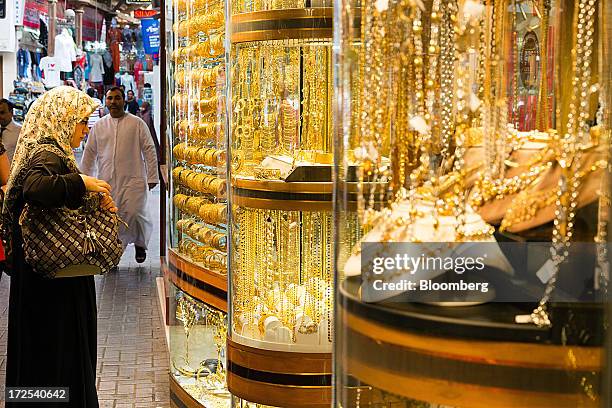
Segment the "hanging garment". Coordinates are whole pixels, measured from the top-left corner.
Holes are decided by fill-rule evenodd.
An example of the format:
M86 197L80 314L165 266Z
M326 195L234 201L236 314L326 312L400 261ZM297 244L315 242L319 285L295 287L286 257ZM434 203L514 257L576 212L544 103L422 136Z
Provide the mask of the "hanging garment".
M42 44L45 49L45 57L46 55L46 50L48 46L48 31L46 23L41 19L39 19L39 38L38 40L40 44Z
M106 51L103 55L103 63L104 67L103 80L104 85L110 86L114 84L115 74L112 57L110 52Z
M120 29L116 28L111 28L108 32L108 43L112 57L114 72L118 72L120 68L120 52L119 45L122 40L122 34Z
M86 55L86 63L85 67L84 76L86 81L89 81L90 74L91 70L91 66L90 55L92 54L91 52L87 52Z
M133 46L132 42L132 32L127 25L123 30L122 33L123 46L123 50L127 52L131 51Z
M61 72L73 72L73 67L72 62L76 60L76 46L72 38L68 32L65 28L60 35L56 36L55 41L55 52L54 56L57 60Z
M16 59L17 57L18 75L18 79L31 79L28 71L30 70L31 60L30 55L28 51L22 48L17 51Z
M91 69L89 77L90 82L103 82L103 77L105 72L103 60L102 56L94 53L90 55L90 63Z
M118 214L129 225L128 229L121 227L120 232L120 238L125 246L131 243L146 248L152 232L152 221L147 209L148 189L148 183L159 183L156 149L146 124L139 118L127 112L122 118L114 118L110 115L106 115L96 123L90 131L80 168L85 174L94 175L108 182L112 188L111 192L114 200L119 210Z
M77 57L73 64L73 78L76 84L77 84L77 88L83 90L85 86L85 78L84 74L86 59L87 59L85 54Z
M134 71L134 76L136 83L139 83L140 77L143 70L143 64L139 59L134 62L133 73Z
M35 81L40 81L41 77L40 66L40 60L42 57L41 53L39 52L30 51L30 57L32 65L32 79Z
M46 88L52 88L58 86L62 84L60 77L60 71L56 57L48 57L48 56L41 59L40 64L40 68L43 74L43 82Z

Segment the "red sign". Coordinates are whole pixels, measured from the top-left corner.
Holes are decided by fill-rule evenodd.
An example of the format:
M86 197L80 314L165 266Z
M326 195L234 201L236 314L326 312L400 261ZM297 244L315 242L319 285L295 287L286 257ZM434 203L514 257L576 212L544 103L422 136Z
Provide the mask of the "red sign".
M160 12L156 10L142 9L137 9L133 11L135 19L136 18L142 19L146 18L150 18L155 16Z

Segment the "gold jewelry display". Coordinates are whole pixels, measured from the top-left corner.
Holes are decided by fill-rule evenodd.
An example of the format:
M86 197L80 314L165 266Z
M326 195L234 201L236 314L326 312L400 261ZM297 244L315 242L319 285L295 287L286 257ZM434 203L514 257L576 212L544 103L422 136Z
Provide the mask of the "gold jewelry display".
M224 54L225 24L224 3L218 0L175 0L172 12L173 26L173 38L167 43L173 45L172 62L168 69L170 85L168 91L171 98L167 115L172 125L171 141L172 177L172 205L170 211L175 230L170 234L172 245L180 255L183 263L190 263L220 274L227 274L227 245L226 230L227 218L225 161L227 148L225 140L225 67ZM173 358L174 376L181 387L200 402L210 407L227 406L229 395L225 386L224 348L227 329L225 315L212 307L200 302L177 289L176 308L177 316L184 325L186 337L186 356ZM214 347L209 356L196 356L194 351L200 352L200 348L190 348L189 342L193 340L194 326L202 330ZM216 370L205 361L216 361Z
M330 119L331 99L331 69L330 60L331 50L329 42L308 42L296 40L237 44L232 81L233 91L233 104L232 136L235 145L234 152L242 158L241 172L236 174L253 175L253 168L259 166L266 157L280 155L296 161L303 151L310 151L322 153L331 153L331 123ZM303 69L299 68L302 54L307 61ZM272 178L260 173L259 178ZM315 161L317 156L311 155Z
M327 321L325 342L317 337L316 344L328 344L331 338L330 308L333 304L331 252L332 217L330 212L303 212L255 209L241 207L236 210L236 222L240 227L238 231L237 257L240 261L233 272L235 323L235 329L240 333L245 326L251 324L257 326L260 339L266 338L266 323L278 319L282 327L291 333L290 343L299 343L298 335L318 335L321 330L320 323Z
M561 169L561 175L556 194L556 209L552 240L551 257L554 270L546 286L545 292L536 309L531 313L531 321L538 326L543 327L550 326L551 322L547 312L547 305L555 288L560 266L566 259L569 254L569 248L572 238L581 178L579 170L582 165L581 160L582 146L589 144L590 134L585 131L588 117L588 99L591 76L591 59L593 55L593 46L594 25L596 17L596 0L577 0L575 4L573 30L574 49L572 55L572 93L567 117L562 120L567 120L565 128L567 132L559 139L560 149L559 156L557 160Z

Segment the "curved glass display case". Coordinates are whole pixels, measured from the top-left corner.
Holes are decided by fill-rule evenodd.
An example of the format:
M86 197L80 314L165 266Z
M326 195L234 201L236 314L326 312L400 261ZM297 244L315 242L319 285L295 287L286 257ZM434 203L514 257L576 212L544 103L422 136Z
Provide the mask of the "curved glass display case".
M230 333L228 343L228 386L240 406L261 406L254 403L275 406L329 406L331 399L331 363L333 308L332 249L332 94L331 25L332 9L328 7L303 8L303 4L235 2L231 4L231 42L228 66L231 99L229 149L230 175L229 200L231 205L230 274Z
M217 0L177 0L172 3L168 36L167 119L170 172L167 204L167 254L163 272L170 283L168 319L170 323L171 389L172 399L190 407L231 407L231 397L226 386L227 286L227 234L225 108L225 23L224 2Z
M364 1L342 0L335 5L336 121L340 141L336 145L336 259L335 406L414 407L602 407L609 406L606 338L608 282L608 253L610 114L610 2L582 0L502 1Z

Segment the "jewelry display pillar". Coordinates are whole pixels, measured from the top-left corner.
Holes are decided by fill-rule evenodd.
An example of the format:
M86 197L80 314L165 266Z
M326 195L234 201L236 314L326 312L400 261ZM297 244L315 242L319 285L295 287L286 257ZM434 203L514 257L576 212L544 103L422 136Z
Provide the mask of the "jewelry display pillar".
M168 220L166 257L163 265L164 275L169 283L170 301L169 309L171 370L170 374L171 398L176 406L201 407L229 407L232 399L226 387L227 297L227 236L228 208L226 202L226 118L225 55L224 51L225 25L224 2L219 0L175 0L166 5L168 28L167 34L166 95L167 143L171 168L168 183L167 216Z
M574 0L520 2L512 0L428 0L422 1L338 0L334 16L335 174L335 250L336 318L334 354L334 407L490 407L563 408L609 406L609 378L602 382L610 361L609 298L609 248L607 232L610 210L610 63L610 1ZM429 264L470 255L486 258L481 273L461 271L456 265ZM452 290L457 279L487 284L487 290ZM601 103L597 116L589 106L595 98ZM408 259L417 263L400 265L399 259Z
M331 354L333 333L332 238L332 73L331 46L333 9L329 7L303 7L301 3L232 1L227 8L231 10L228 67L231 101L228 101L230 182L229 197L232 218L229 267L230 303L230 326L228 342L228 387L239 407L253 403L279 407L328 407L331 402Z

